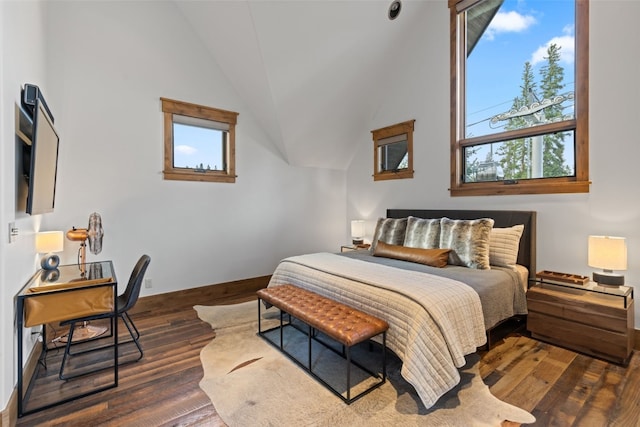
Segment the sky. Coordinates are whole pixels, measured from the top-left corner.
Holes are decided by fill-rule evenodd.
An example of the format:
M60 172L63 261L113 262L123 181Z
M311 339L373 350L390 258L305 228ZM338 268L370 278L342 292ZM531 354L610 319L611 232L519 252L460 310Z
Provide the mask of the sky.
M505 0L502 6L467 60L467 124L478 123L478 125L467 128L467 136L479 136L490 132L487 119L497 114L506 112L511 108L513 99L521 93L522 76L525 62L529 61L533 67L534 77L539 83L539 72L549 45L553 43L560 46L561 60L560 64L564 69L565 92L574 91L574 42L575 28L574 24L575 8L574 0Z
M209 166L213 170L224 170L225 166L222 160L222 136L223 132L213 129L174 123L174 167L183 168L181 167L194 168L198 167L202 162L205 169Z

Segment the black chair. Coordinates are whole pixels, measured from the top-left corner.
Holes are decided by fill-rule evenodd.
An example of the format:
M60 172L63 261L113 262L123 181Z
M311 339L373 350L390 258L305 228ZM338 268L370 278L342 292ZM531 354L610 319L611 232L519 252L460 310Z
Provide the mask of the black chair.
M71 350L72 345L81 344L113 336L113 326L119 317L123 322L131 336L131 340L123 341L119 342L119 345L133 342L137 348L139 354L138 358L120 364L136 362L143 357L143 350L139 342L140 334L134 323L128 314L128 312L137 302L145 273L150 262L150 257L144 254L138 261L132 272L127 286L123 294L119 295L116 300L116 316L114 317L113 313L106 313L68 320L60 323L61 326L70 325L67 341L59 373L59 379L65 380L89 374L112 367L113 365L69 376L64 376L64 370L68 356L75 356L108 348L112 348L113 344L105 345L84 350L72 353ZM100 319L111 319L111 323L110 334L106 336L100 336L79 341L73 343L73 335L77 324Z

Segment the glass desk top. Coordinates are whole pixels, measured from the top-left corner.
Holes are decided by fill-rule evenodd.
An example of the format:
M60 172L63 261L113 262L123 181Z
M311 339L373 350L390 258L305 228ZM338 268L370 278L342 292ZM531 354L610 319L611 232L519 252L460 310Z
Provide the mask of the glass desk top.
M79 264L64 265L52 270L38 270L19 292L18 296L25 296L69 289L75 289L86 286L111 284L116 282L115 272L111 261L101 261L100 262L84 263L84 270Z

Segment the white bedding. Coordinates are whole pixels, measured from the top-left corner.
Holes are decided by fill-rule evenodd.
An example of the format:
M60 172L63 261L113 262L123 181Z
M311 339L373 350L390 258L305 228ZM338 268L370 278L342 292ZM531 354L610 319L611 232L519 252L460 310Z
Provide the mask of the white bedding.
M374 264L329 253L317 253L287 258L280 263L273 274L269 286L289 283L312 291L362 310L387 321L390 326L387 336L387 344L403 361L402 376L413 385L427 408L435 404L439 397L455 386L461 380L457 368L465 364L465 355L472 353L486 342L486 335L479 295L470 286L458 281L421 272L404 270L388 266Z

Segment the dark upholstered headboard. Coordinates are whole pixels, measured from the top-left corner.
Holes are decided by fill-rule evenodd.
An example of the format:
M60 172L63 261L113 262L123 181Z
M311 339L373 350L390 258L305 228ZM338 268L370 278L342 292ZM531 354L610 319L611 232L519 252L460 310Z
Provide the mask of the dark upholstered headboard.
M387 209L387 218L404 218L410 216L422 218L437 218L446 217L452 219L466 219L491 218L495 220L494 227L509 227L514 225L523 224L524 228L523 234L521 238L518 256L518 264L522 265L528 268L530 278L534 278L536 273L536 211L511 211L489 210L440 210L418 209Z

